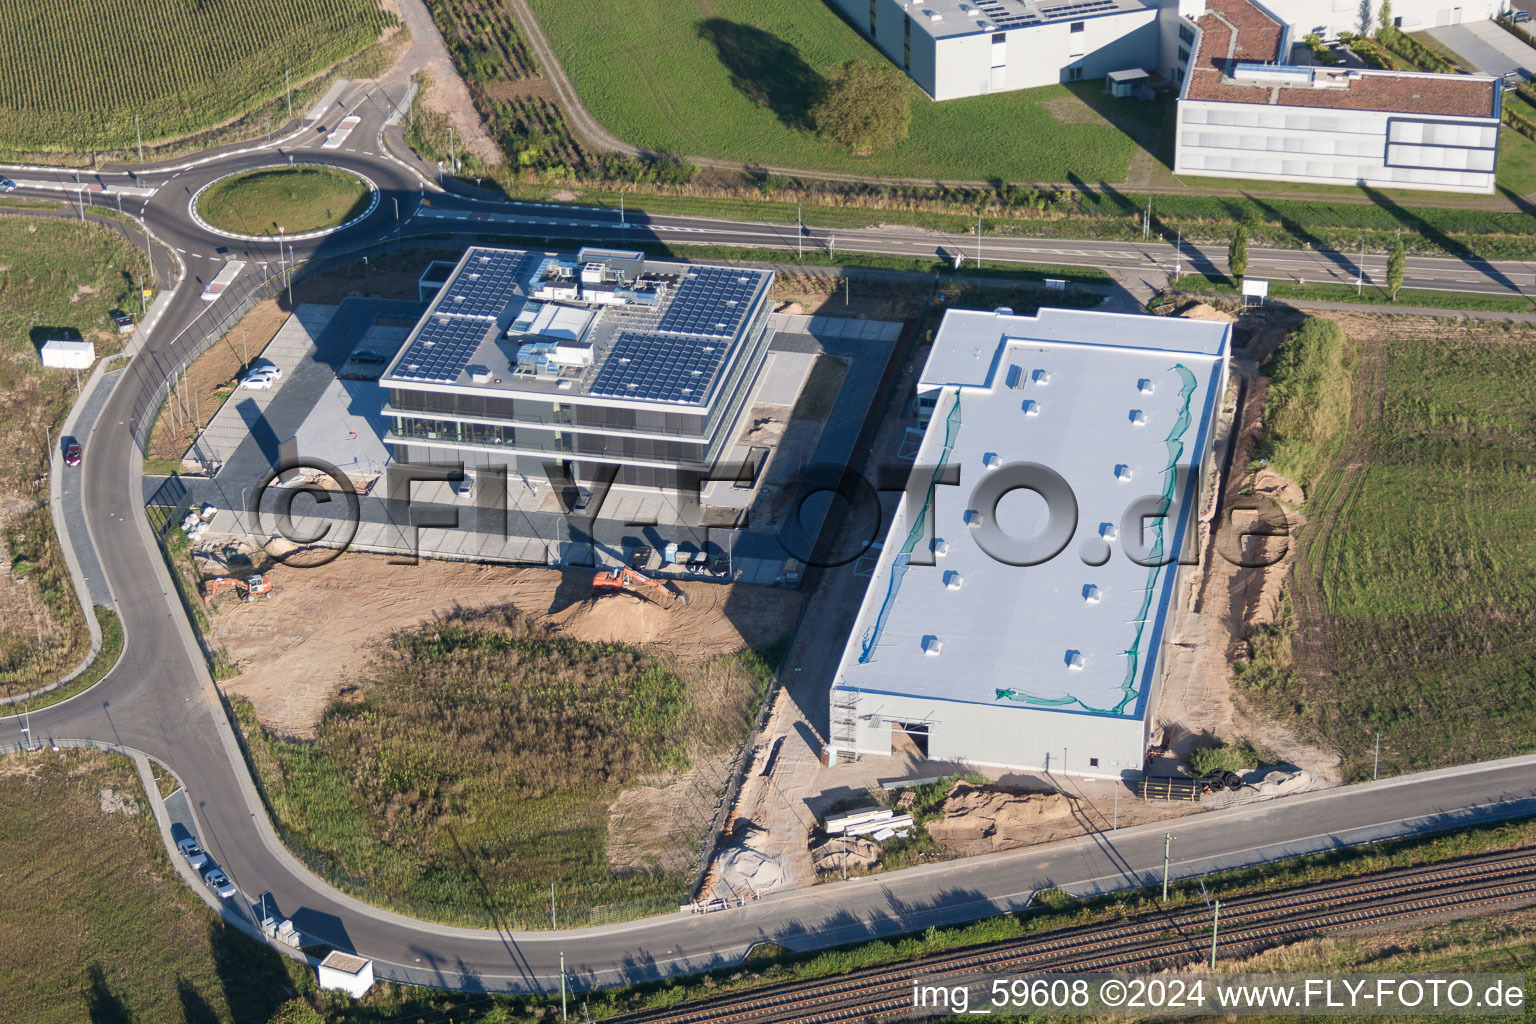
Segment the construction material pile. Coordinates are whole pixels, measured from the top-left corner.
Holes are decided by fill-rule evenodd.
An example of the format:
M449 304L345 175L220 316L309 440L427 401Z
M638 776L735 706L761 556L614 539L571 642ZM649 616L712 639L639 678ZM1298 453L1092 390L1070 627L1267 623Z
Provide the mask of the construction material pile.
M927 824L927 830L934 839L957 852L968 854L1008 848L1046 840L1057 833L1070 829L1074 824L1075 805L1073 798L1058 792L1022 792L994 786L979 786L960 780L951 790L944 803L942 817Z

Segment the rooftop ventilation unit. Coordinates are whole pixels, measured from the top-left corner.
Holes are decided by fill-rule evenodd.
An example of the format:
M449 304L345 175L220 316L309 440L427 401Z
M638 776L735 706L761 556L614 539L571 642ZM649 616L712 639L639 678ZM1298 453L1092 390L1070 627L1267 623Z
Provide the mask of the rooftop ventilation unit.
M1137 388L1140 393L1146 395L1150 395L1154 393L1155 387L1152 381L1146 378L1138 379Z
M943 646L943 641L938 637L934 635L928 635L923 638L922 643L922 648L925 653L930 656L936 656L941 653Z
M989 470L997 468L1001 463L1001 459L997 452L988 452L983 455L982 461L985 468Z
M1065 664L1069 670L1080 671L1084 668L1084 657L1081 651L1075 650L1067 650L1065 653Z
M1017 390L1021 389L1026 385L1027 379L1023 368L1016 364L1009 366L1006 376L1006 384L1009 389L1013 390Z
M959 571L953 570L945 571L944 578L945 587L952 590L959 590L963 584L963 576Z
M984 516L979 510L973 509L967 509L964 513L964 521L967 526L974 528L980 527L984 521Z
M942 21L942 13L931 9L925 9L923 13L928 20L934 22Z
M935 538L932 544L933 551L936 557L943 557L948 555L949 551L949 545L947 541L941 538Z
M1096 604L1100 602L1101 598L1101 592L1099 586L1092 584L1086 584L1082 589L1083 600L1089 604Z
M472 366L467 368L470 381L476 384L487 384L491 382L492 375L488 369L482 366Z
M1115 524L1108 522L1103 522L1099 525L1098 532L1100 537L1106 540L1112 541L1116 539L1118 534L1118 529Z
M1036 369L1032 375L1033 381L1039 386L1047 386L1050 382L1050 375L1048 371L1044 369Z
M1022 410L1026 416L1038 416L1040 411L1040 405L1038 401L1032 400L1025 400L1022 404Z
M1129 420L1132 425L1136 427L1142 427L1146 425L1147 417L1144 411L1137 409L1132 409L1129 414Z
M1116 464L1114 471L1116 479L1121 482L1129 482L1132 478L1133 473L1131 467L1125 464Z

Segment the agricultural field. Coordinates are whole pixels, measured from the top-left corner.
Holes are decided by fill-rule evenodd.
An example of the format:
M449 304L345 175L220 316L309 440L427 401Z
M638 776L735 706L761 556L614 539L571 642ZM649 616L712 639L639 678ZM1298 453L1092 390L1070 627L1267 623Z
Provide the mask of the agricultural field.
M122 343L108 316L116 308L139 314L138 290L148 271L144 254L116 232L96 224L60 219L11 215L0 217L0 522L9 572L0 575L0 693L36 688L77 664L89 648L85 623L54 534L47 503L49 470L59 455L57 430L76 394L73 372L42 369L38 347L49 338L83 338L94 342L98 357L116 351Z
M1383 774L1500 757L1536 750L1536 709L1528 698L1536 676L1536 577L1529 568L1536 563L1536 368L1530 358L1536 335L1529 326L1360 315L1340 318L1358 359L1347 430L1307 499L1308 525L1297 539L1302 558L1291 586L1295 609L1294 669L1261 674L1250 694L1288 715L1341 752L1346 779L1370 778L1378 731Z
M0 150L16 152L126 150L137 144L136 116L144 145L180 137L227 122L262 104L285 96L286 82L295 86L372 45L392 19L372 0L54 0L0 4ZM287 112L279 110L273 121L281 124Z
M606 128L627 141L654 150L777 165L920 178L1065 181L1073 174L1086 181L1122 182L1138 144L1126 131L1155 146L1167 105L1104 98L1101 83L1091 82L934 103L909 81L902 79L913 105L909 138L890 149L860 158L819 139L808 124L809 108L828 70L857 58L888 66L888 60L820 0L718 0L705 9L688 0L592 0L578 5L558 0L532 0L532 8L589 110Z
M553 912L562 927L662 911L685 899L723 777L723 764L742 744L772 669L751 652L686 663L619 644L584 642L556 636L510 607L458 616L392 635L384 652L347 685L319 722L314 741L290 741L261 726L248 703L236 707L268 803L288 845L324 877L364 899L432 919L479 926L548 928ZM621 823L611 812L622 791L643 784L654 801L685 794L685 823L673 829L658 811ZM616 849L612 832L618 825L650 834ZM627 596L599 598L612 610L643 599Z
M227 927L187 887L171 866L133 766L127 759L105 753L71 753L0 760L0 863L6 864L6 883L0 894L0 1019L17 1024L76 1024L81 1021L120 1022L132 1021L264 1024L298 985L312 986L310 973Z

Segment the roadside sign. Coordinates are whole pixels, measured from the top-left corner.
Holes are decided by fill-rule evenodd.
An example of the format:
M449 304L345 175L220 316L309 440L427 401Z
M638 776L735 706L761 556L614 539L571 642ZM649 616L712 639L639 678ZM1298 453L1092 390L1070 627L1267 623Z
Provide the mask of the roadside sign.
M1267 297L1269 288L1269 280L1245 279L1242 284L1242 294L1246 297L1256 297L1262 299Z

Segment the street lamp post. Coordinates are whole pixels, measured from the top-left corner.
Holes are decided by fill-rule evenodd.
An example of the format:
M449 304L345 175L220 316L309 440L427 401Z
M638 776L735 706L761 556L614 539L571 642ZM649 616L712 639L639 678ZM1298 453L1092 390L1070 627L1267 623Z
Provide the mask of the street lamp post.
M1174 835L1170 833L1165 833L1165 842L1164 865L1161 902L1166 902L1168 897L1168 886L1171 848L1171 841Z

